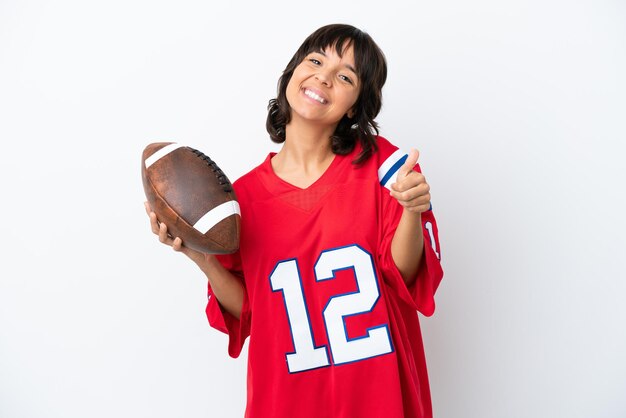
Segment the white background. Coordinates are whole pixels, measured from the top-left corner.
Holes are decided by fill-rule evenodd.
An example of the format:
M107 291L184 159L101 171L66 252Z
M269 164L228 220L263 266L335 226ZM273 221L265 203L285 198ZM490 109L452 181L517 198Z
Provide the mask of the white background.
M264 130L266 102L273 97L280 72L305 37L321 25L338 22L350 23L370 33L386 53L390 70L381 117L382 134L404 149L415 146L432 189L434 209L440 225L445 277L438 292L436 316L422 320L436 418L616 418L626 416L626 254L624 141L626 137L626 6L623 1L575 0L394 2L390 1L242 2L115 0L108 2L0 0L0 169L2 240L0 258L0 416L4 418L163 417L241 417L244 409L246 357L234 361L226 355L226 337L208 326L204 313L206 280L185 257L159 244L149 229L140 177L140 156L145 144L163 140L187 143L210 154L233 180L259 163L274 146Z

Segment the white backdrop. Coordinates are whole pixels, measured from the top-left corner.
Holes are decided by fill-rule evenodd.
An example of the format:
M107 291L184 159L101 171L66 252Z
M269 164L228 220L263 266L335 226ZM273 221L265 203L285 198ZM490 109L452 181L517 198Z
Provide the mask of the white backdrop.
M204 313L206 280L185 257L159 244L149 230L140 178L140 155L145 144L165 139L189 144L209 153L234 180L260 162L274 147L264 131L266 103L275 93L277 77L304 38L321 24L350 22L370 33L386 53L390 70L381 117L382 134L403 148L420 148L420 161L433 190L433 203L440 226L445 273L434 318L422 318L436 418L617 418L626 416L626 276L624 266L626 248L624 142L626 135L626 7L623 1L593 0L385 2L367 0L217 4L207 1L112 0L107 2L0 0L0 167L2 242L0 269L0 416L8 418L159 417L241 417L244 409L246 357L233 361L226 354L226 337L208 326Z

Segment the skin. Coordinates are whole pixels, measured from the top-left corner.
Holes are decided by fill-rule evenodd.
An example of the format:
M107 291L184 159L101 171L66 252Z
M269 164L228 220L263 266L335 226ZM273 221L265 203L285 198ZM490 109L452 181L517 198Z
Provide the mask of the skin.
M403 207L403 212L400 221L393 238L391 248L393 260L408 286L415 280L422 258L424 246L423 232L420 214L430 208L430 187L422 174L412 170L419 158L419 151L412 149L405 163L399 170L397 181L391 185L390 193Z
M291 121L286 127L286 140L281 150L271 160L275 174L284 180L300 188L306 188L318 179L326 170L334 158L329 139L343 115L352 115L352 108L358 98L360 87L358 77L354 71L354 60L352 47L345 48L342 58L337 55L334 46L323 51L310 53L294 71L286 90L286 96L291 108ZM307 96L307 92L319 96L324 103Z
M286 139L281 150L272 158L271 165L276 175L290 184L304 189L314 183L326 170L334 159L329 138L344 115L351 115L360 91L359 80L355 70L352 46L347 46L340 57L333 46L310 54L295 69L286 92L292 115L290 123L286 127ZM420 214L430 208L430 189L423 175L413 170L419 158L419 152L413 149L399 172L397 180L391 187L391 194L403 207L403 212L391 245L392 257L405 282L409 285L415 278L422 259L424 244ZM155 214L146 201L146 211L150 219L152 232L158 236L161 242L184 254L194 262L206 276L216 297L224 309L235 317L240 317L244 290L240 279L222 267L215 257L184 247L181 238L168 236L166 225L158 221Z

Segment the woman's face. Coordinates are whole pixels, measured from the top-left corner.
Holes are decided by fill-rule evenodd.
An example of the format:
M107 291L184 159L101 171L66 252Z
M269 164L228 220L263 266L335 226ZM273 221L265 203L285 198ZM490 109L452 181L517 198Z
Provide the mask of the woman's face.
M344 49L342 58L337 53L334 46L328 47L322 51L309 53L295 69L286 89L286 97L291 109L291 120L296 121L300 120L332 126L338 124L344 115L352 116L352 109L358 97L360 89L360 81L357 76L355 68L353 49L351 45Z

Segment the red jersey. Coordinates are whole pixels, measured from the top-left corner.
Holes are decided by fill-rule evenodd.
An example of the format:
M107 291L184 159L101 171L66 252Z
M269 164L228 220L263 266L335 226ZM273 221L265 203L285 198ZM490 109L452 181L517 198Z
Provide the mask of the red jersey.
M270 153L265 162L233 183L241 209L241 240L238 254L218 257L224 266L241 278L245 288L242 315L238 320L222 309L209 288L209 300L206 311L210 324L229 335L229 353L233 358L239 355L245 340L249 336L248 372L246 417L257 418L406 418L432 417L431 402L420 328L416 310L429 317L435 311L434 294L443 276L436 223L432 210L422 213L424 255L418 275L412 285L407 287L392 259L391 242L403 209L387 190L407 156L384 138L377 137L378 151L361 166L352 163L360 151L360 146L347 156L337 155L323 175L309 187L302 189L285 182L274 173L270 160L274 154Z

